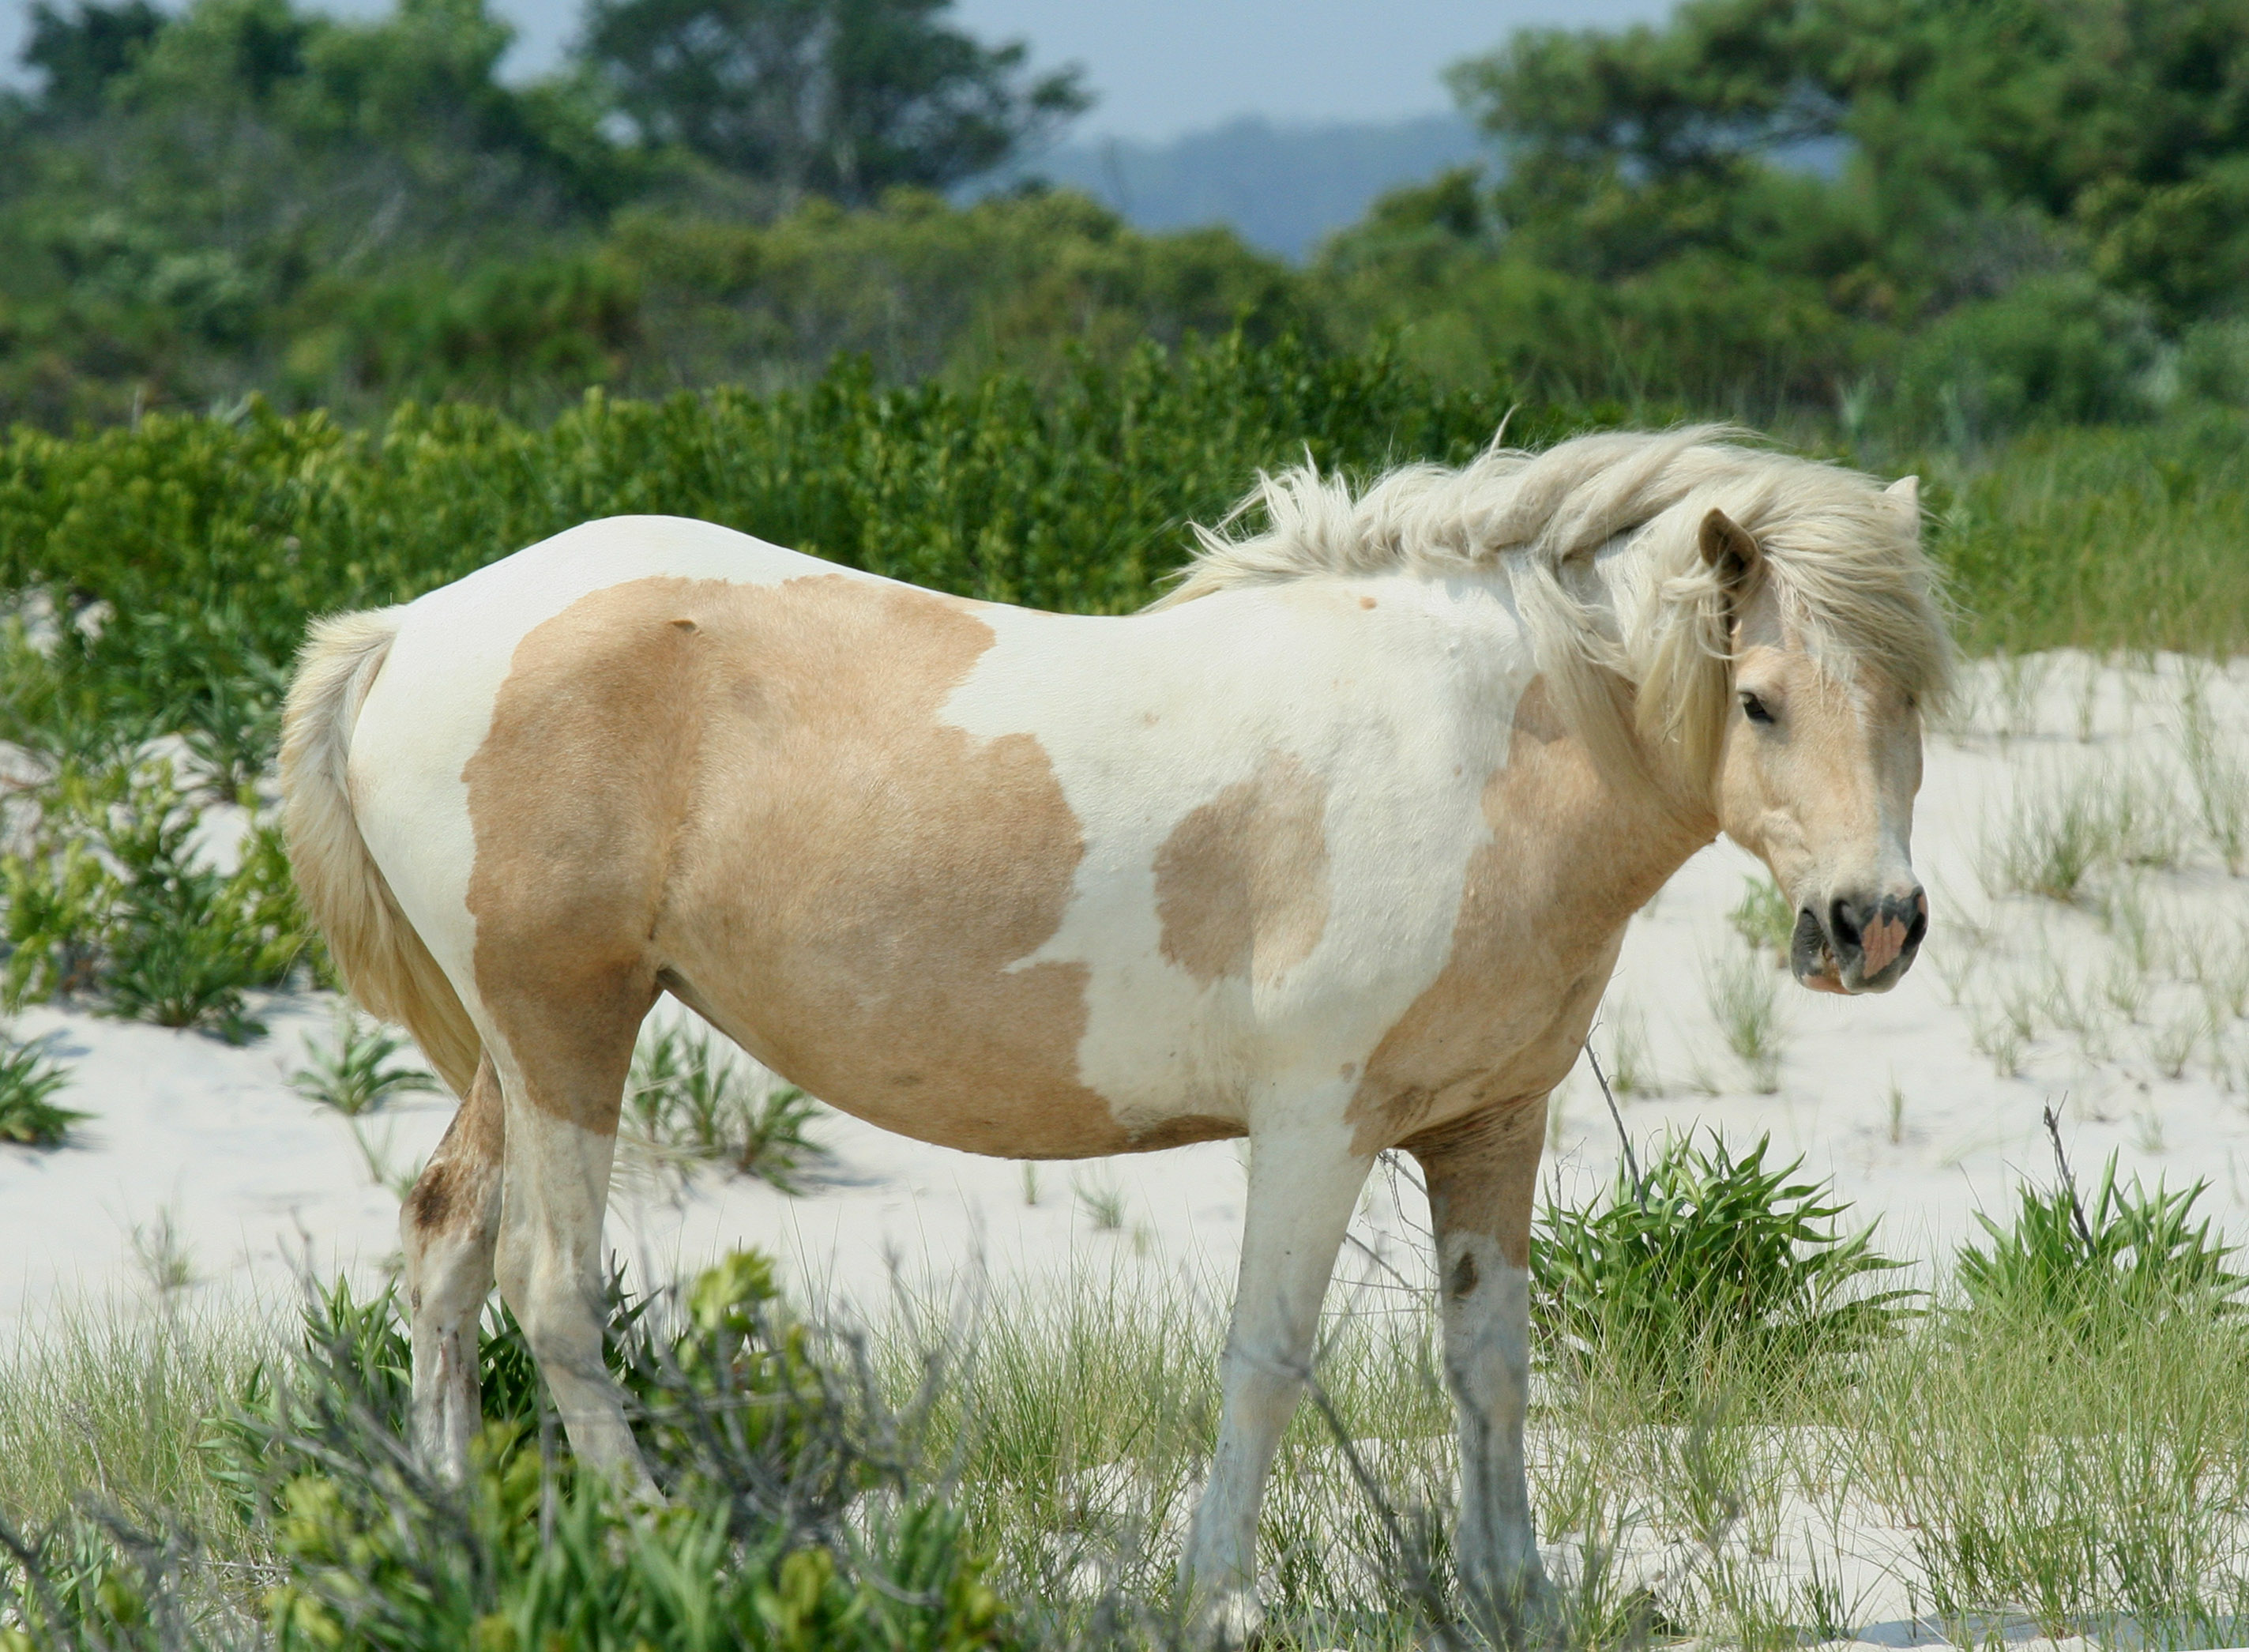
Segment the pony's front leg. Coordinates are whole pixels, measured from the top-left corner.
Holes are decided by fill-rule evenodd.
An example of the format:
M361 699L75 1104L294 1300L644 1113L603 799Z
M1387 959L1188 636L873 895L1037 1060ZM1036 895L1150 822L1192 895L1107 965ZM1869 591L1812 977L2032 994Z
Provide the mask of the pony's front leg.
M1446 1377L1458 1408L1462 1503L1456 1549L1460 1577L1472 1614L1518 1644L1528 1632L1551 1632L1554 1600L1536 1548L1525 1475L1523 1431L1528 1397L1530 1323L1528 1256L1531 1208L1545 1125L1544 1098L1507 1103L1438 1128L1406 1143L1423 1169L1430 1200L1436 1246Z
M1215 1639L1239 1645L1255 1632L1262 1618L1255 1593L1255 1545L1260 1505L1272 1457L1308 1380L1319 1313L1338 1249L1372 1161L1354 1154L1332 1114L1318 1124L1258 1130L1253 1132L1241 1262L1221 1373L1222 1408L1213 1469L1194 1515L1182 1562L1182 1580Z

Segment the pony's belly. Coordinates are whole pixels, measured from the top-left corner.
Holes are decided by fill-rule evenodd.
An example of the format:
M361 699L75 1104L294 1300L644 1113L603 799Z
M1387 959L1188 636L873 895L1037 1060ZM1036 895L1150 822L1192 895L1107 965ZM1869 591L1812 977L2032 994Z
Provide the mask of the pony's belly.
M787 974L818 979L829 974L801 962L796 972L759 970L757 981L727 980L734 972L706 967L698 975L669 972L671 990L780 1076L838 1109L885 1130L954 1149L1008 1158L1069 1159L1154 1149L1245 1134L1240 1094L1195 1077L1168 1055L1192 1039L1164 1040L1173 1050L1151 1049L1135 1095L1112 1098L1089 1086L1078 1073L1074 1049L1059 1049L1053 1036L1083 1021L1084 968L1049 963L1018 972L1018 1015L1004 1021L946 1014L945 1007L845 992L822 1001L785 984Z

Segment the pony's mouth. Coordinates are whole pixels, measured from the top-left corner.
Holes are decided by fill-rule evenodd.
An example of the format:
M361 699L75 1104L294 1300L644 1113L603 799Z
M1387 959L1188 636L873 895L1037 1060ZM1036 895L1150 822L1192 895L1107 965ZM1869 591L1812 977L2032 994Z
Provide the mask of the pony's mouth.
M1790 960L1792 972L1801 986L1812 990L1848 996L1851 990L1843 984L1840 967L1828 937L1809 908L1800 909L1792 940Z

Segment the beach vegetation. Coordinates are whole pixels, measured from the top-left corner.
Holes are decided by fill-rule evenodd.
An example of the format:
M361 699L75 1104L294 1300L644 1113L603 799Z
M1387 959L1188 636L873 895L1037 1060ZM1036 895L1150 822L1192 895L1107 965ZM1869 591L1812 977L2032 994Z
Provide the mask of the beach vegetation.
M93 1116L59 1105L52 1098L72 1082L72 1070L42 1042L22 1042L0 1033L0 1142L34 1147L56 1147L65 1143L72 1125Z
M306 1041L306 1065L291 1076L292 1086L306 1098L352 1119L375 1112L395 1096L439 1090L435 1076L413 1058L397 1059L411 1045L403 1036L368 1019L347 1001L338 1001L330 1035L326 1042Z
M433 1484L399 1442L408 1387L404 1326L391 1293L324 1286L286 1327L208 1303L65 1317L0 1364L0 1613L44 1647L472 1646L593 1631L596 1607L663 1652L698 1646L693 1622L733 1625L747 1645L775 1644L773 1615L794 1601L809 1645L1168 1645L1183 1627L1172 1572L1216 1415L1221 1321L1207 1296L1120 1270L968 1300L902 1294L887 1318L823 1325L777 1294L771 1264L746 1252L671 1291L609 1291L607 1353L671 1507L651 1524L573 1472L514 1323L495 1310L480 1342L486 1428L470 1486ZM1823 1536L1876 1522L1913 1533L1901 1566L1921 1610L1954 1624L2014 1609L2051 1633L2132 1624L2184 1639L2238 1608L2249 1545L2236 1516L2249 1482L2242 1275L2197 1198L2106 1177L2085 1196L2029 1187L1915 1293L1827 1188L1752 1150L1673 1138L1633 1182L1542 1208L1530 1430L1533 1498L1574 1647L1640 1644L1654 1624L1721 1641L1864 1628L1876 1607ZM1333 1308L1307 1408L1284 1437L1262 1538L1269 1629L1292 1645L1411 1646L1448 1612L1454 1418L1437 1366L1434 1297L1403 1282L1371 1282ZM1675 1555L1661 1575L1631 1557Z
M1785 1033L1777 984L1762 953L1728 947L1704 961L1706 1002L1730 1051L1741 1062L1757 1093L1771 1094L1778 1091Z
M1743 878L1743 897L1728 915L1728 921L1737 935L1753 950L1771 953L1777 967L1787 967L1798 916L1775 880L1767 873Z
M623 1121L633 1147L677 1168L705 1163L767 1182L783 1193L798 1193L829 1159L811 1132L826 1110L795 1086L760 1080L736 1057L732 1047L708 1029L652 1024L640 1036L626 1091Z

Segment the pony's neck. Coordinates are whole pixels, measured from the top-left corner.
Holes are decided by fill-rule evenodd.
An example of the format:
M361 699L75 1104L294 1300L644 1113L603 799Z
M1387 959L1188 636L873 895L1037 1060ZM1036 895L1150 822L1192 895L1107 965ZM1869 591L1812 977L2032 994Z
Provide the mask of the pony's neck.
M1462 919L1509 946L1530 946L1565 968L1589 962L1695 851L1713 840L1719 828L1706 781L1671 783L1659 758L1643 753L1637 761L1620 757L1577 724L1549 676L1535 670L1523 681L1529 637L1518 630L1517 645L1462 651L1488 660L1521 690L1502 699L1508 719L1482 795L1481 810L1493 835L1495 886L1471 893ZM1620 566L1608 559L1572 594L1601 611L1602 623L1615 626L1636 611L1635 569ZM1514 605L1504 575L1494 570L1487 588L1512 611ZM1479 683L1467 692L1484 704L1497 685ZM1547 921L1541 914L1559 917L1559 924L1537 934L1527 930Z
M1620 928L1696 850L1712 840L1718 829L1714 815L1688 807L1606 762L1558 716L1542 678L1534 678L1517 705L1506 761L1486 788L1482 807L1496 838L1511 841L1512 854L1542 905L1567 915L1565 930L1594 949Z

